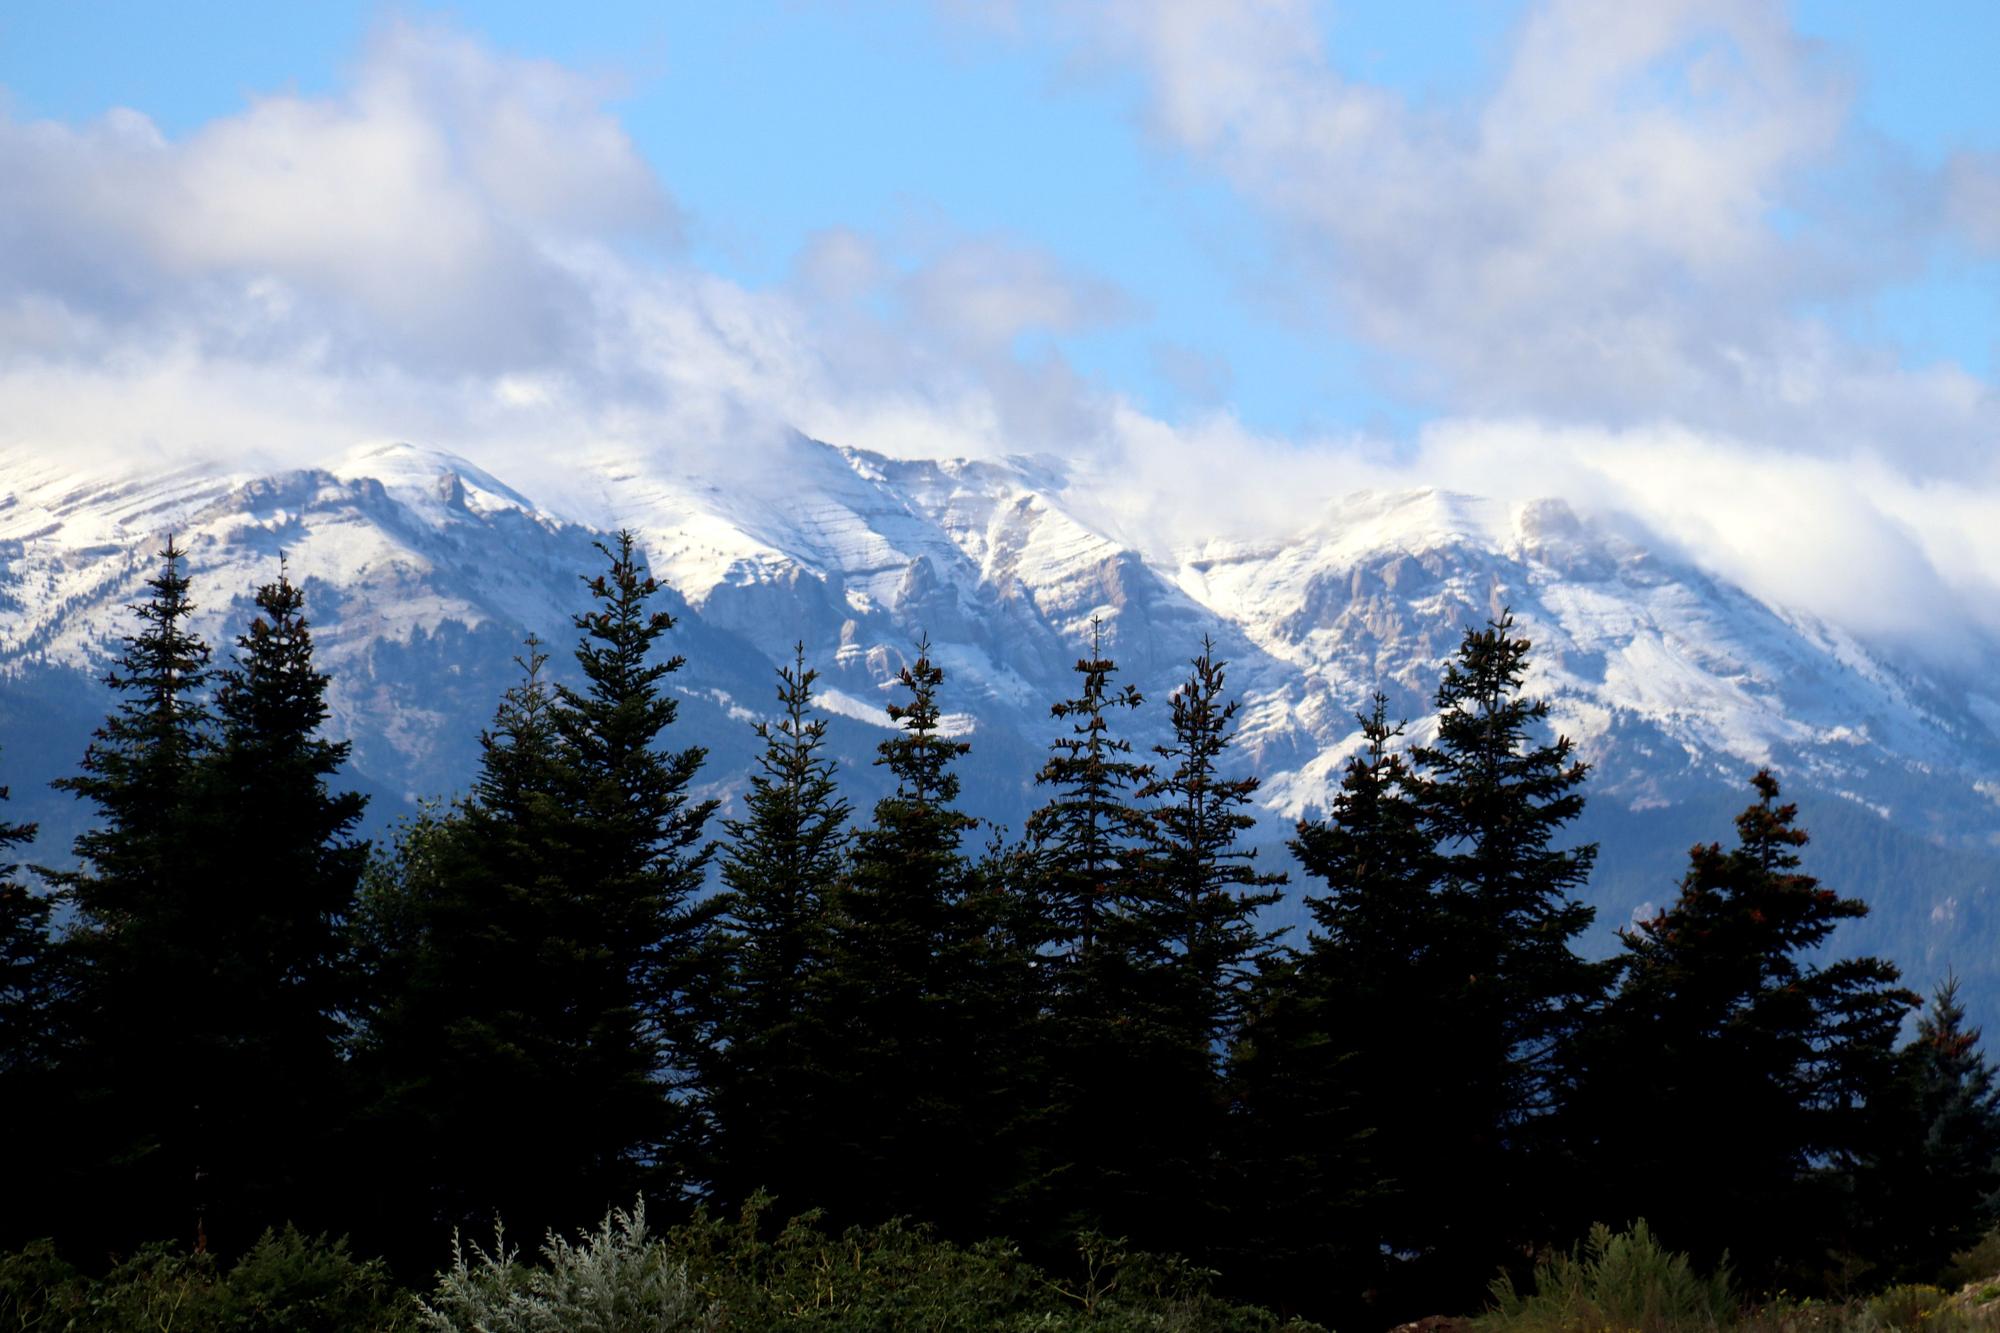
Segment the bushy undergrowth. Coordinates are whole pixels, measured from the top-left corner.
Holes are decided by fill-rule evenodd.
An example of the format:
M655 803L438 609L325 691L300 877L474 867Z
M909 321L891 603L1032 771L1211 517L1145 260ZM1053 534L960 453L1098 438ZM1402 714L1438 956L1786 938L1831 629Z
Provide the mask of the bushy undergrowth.
M1069 1330L1254 1333L1283 1329L1304 1333L1312 1326L1284 1322L1264 1311L1223 1302L1209 1294L1209 1274L1179 1261L1134 1253L1101 1238L1084 1238L1071 1280L1043 1272L1002 1241L963 1247L940 1241L921 1228L896 1223L829 1234L811 1216L795 1219L767 1236L758 1205L733 1219L702 1216L659 1237L648 1230L642 1208L614 1212L599 1230L575 1243L551 1238L538 1266L525 1266L502 1242L460 1250L421 1309L427 1333L552 1333L562 1330L645 1333L691 1330L752 1330L803 1325L833 1333L844 1331Z
M809 1216L770 1226L758 1202L733 1219L703 1215L661 1234L649 1229L643 1206L612 1212L596 1230L575 1239L550 1236L533 1263L498 1235L490 1246L460 1242L428 1293L398 1291L379 1262L356 1260L345 1243L288 1230L267 1235L233 1265L164 1245L147 1246L100 1277L82 1273L45 1241L0 1258L0 1330L91 1333L647 1333L720 1333L802 1326L829 1333L998 1331L1002 1333L1311 1333L1313 1327L1213 1297L1208 1273L1182 1261L1136 1253L1103 1238L1084 1237L1070 1272L1044 1272L1003 1241L961 1246L940 1241L923 1228L896 1223L829 1234Z
M224 1267L211 1254L198 1254L164 1244L147 1245L100 1277L87 1275L59 1257L50 1241L40 1241L0 1259L0 1329L124 1333L387 1333L411 1327L414 1308L379 1261L356 1259L344 1241L305 1235L290 1227L266 1234L232 1265Z
M1668 1330L1718 1329L1730 1321L1736 1309L1727 1267L1707 1276L1697 1273L1686 1256L1665 1250L1642 1221L1617 1234L1600 1222L1575 1251L1547 1256L1535 1266L1531 1292L1521 1293L1509 1277L1503 1276L1492 1285L1493 1311L1484 1322L1488 1327L1528 1333L1545 1330L1616 1329L1663 1333Z
M1522 1293L1504 1276L1492 1285L1492 1308L1475 1323L1482 1333L1712 1333L1970 1333L1974 1330L2000 1330L2000 1283L1972 1281L1960 1291L1929 1285L1898 1285L1868 1296L1838 1302L1784 1297L1743 1304L1734 1293L1727 1266L1709 1276L1697 1273L1685 1255L1668 1251L1642 1221L1619 1234L1599 1224L1576 1251L1547 1257L1536 1265L1530 1289ZM1960 1265L1977 1263L1976 1254L1967 1254Z

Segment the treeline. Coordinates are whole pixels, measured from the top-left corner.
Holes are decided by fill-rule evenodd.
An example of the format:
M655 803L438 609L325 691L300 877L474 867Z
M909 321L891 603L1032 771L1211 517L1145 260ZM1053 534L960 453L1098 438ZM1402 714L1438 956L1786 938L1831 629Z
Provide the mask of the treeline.
M414 1276L434 1269L453 1228L529 1236L587 1225L641 1193L672 1218L770 1195L767 1220L814 1212L832 1226L915 1219L958 1241L1011 1236L1031 1258L1072 1254L1078 1234L1112 1235L1216 1269L1227 1292L1348 1324L1477 1306L1490 1278L1606 1223L1639 1220L1704 1264L1727 1256L1747 1288L1833 1289L1932 1277L1992 1220L2000 1095L1947 981L1905 1038L1917 1001L1883 959L1825 960L1819 945L1866 906L1804 872L1796 813L1762 772L1729 842L1696 846L1674 900L1601 962L1578 953L1594 847L1565 844L1587 771L1523 687L1530 647L1506 617L1467 634L1439 684L1430 743L1409 746L1377 697L1327 817L1299 825L1292 844L1313 929L1289 940L1262 924L1289 885L1244 845L1258 784L1229 762L1237 708L1208 643L1165 703L1172 739L1141 754L1120 726L1145 706L1094 637L1071 698L1054 703L1039 805L1014 839L964 813L954 768L970 744L944 724L947 679L925 646L905 668L878 758L894 787L865 814L843 799L804 654L777 673L777 710L736 818L696 795L703 751L673 744L671 627L629 534L617 537L580 599L574 672L557 682L532 638L488 732L468 795L429 807L375 853L356 836L363 800L345 792L301 593L281 571L221 665L191 632L189 582L171 541L109 681L119 700L65 786L97 811L68 871L0 872L0 1087L12 1124L7 1244L49 1234L80 1262L165 1237L236 1255L281 1222L340 1232ZM0 825L0 847L26 844L32 829Z

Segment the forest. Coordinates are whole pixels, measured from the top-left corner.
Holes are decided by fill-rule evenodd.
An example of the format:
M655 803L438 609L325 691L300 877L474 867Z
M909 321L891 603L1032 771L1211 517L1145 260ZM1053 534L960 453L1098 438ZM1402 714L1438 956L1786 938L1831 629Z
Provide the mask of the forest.
M2000 1293L1946 1289L1999 1274L2000 1092L1949 977L1904 978L1890 961L1826 947L1870 886L1821 884L1801 825L1772 772L1746 773L1742 810L1603 960L1580 951L1595 848L1567 835L1585 805L1589 769L1525 687L1533 648L1507 615L1465 630L1416 744L1377 696L1325 817L1297 825L1289 872L1248 846L1259 786L1231 754L1237 707L1212 644L1190 644L1186 680L1161 701L1121 683L1099 626L1050 718L1037 807L1017 832L966 814L954 765L978 739L947 725L952 681L921 642L903 665L876 760L894 787L868 811L845 799L803 649L777 673L757 770L731 810L700 796L704 751L675 743L673 622L629 532L579 581L573 664L529 638L461 796L430 801L383 846L359 837L365 801L345 788L303 594L282 571L235 643L217 652L193 633L194 575L169 539L107 681L117 702L63 786L94 813L71 849L36 848L32 826L0 823L1 1094L11 1152L0 1222L0 1324L47 1329L1069 1328L1372 1329L1439 1314L1506 1328L1982 1327ZM1164 709L1171 739L1142 751L1122 733L1137 709ZM1282 895L1299 895L1312 926L1290 935L1265 924Z

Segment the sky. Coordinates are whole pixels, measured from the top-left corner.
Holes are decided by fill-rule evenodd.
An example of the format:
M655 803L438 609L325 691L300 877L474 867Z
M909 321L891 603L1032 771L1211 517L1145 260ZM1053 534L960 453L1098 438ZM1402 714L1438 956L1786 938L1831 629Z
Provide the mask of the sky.
M317 459L361 441L403 437L458 450L522 483L601 442L722 458L784 429L899 454L1048 454L1143 483L1109 521L1156 555L1206 533L1282 529L1357 486L1441 484L1517 498L1547 493L1632 521L1722 576L1859 633L1967 662L2000 632L2000 352L2000 6L1963 2L1457 0L1192 0L467 4L452 8L11 1L0 13L0 447L151 458Z

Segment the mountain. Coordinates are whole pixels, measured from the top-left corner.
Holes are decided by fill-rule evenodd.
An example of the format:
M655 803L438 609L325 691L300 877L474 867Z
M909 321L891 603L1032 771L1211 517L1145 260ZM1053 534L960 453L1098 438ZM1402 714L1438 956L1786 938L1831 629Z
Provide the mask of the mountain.
M634 529L679 618L681 740L710 748L704 781L724 798L739 786L754 744L748 724L772 703L773 666L804 642L859 806L881 790L871 760L894 675L926 633L946 670L950 724L973 735L967 803L1016 828L1035 797L1029 785L1094 616L1125 678L1159 703L1208 635L1242 700L1241 762L1261 776L1272 858L1292 821L1322 811L1358 738L1353 715L1379 687L1422 740L1431 690L1463 631L1509 608L1535 645L1532 685L1595 768L1584 835L1602 838L1595 947L1645 905L1666 902L1692 841L1727 840L1756 766L1774 767L1816 838L1808 866L1877 909L1844 943L1889 952L1924 986L1955 966L1984 1011L2000 1014L2000 920L1991 889L2000 867L2000 709L1964 682L1727 584L1618 519L1581 516L1556 497L1516 506L1435 489L1330 497L1312 524L1256 541L1214 539L1143 551L1102 518L1097 478L1054 459L919 462L794 437L735 461L633 449L568 461L534 496L455 456L402 444L364 447L308 468L87 465L52 452L0 454L0 778L13 784L18 816L44 820L37 856L58 861L84 813L45 784L72 769L106 701L98 684L169 530L188 546L202 633L224 645L282 557L308 595L339 732L354 739L354 782L375 797L375 824L468 782L478 739L529 632L541 636L562 668L596 542L615 525ZM1158 740L1165 709L1153 706L1137 740Z

